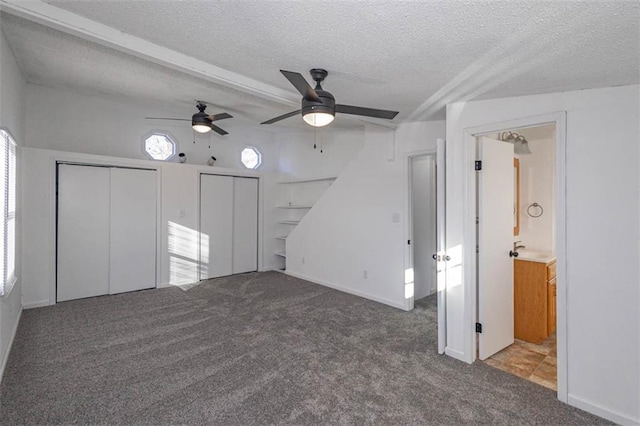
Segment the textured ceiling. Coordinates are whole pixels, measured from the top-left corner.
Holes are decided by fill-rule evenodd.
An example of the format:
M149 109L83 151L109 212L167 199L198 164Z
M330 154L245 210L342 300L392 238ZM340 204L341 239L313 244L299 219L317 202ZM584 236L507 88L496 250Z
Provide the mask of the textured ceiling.
M155 107L177 111L171 116L188 118L196 112L195 99L210 102L207 112L214 113L226 111L233 115L236 121L242 121L246 124L255 124L276 113L289 112L293 108L271 103L262 99L190 76L52 29L10 15L2 14L2 28L26 78L31 83L68 89L87 94L106 96L113 99L132 100L140 104L153 103ZM304 124L292 120L294 126L303 128Z
M220 67L295 93L278 69L299 71L308 78L308 68L323 67L330 71L323 88L333 93L339 103L400 110L395 121L444 118L444 104L454 101L491 98L639 83L640 53L640 3L633 1L572 2L550 1L366 1L126 1L51 1L47 3ZM13 17L4 19L3 29L29 81L168 102L213 97L223 110L245 112L246 118L262 121L292 108L195 79L85 41Z

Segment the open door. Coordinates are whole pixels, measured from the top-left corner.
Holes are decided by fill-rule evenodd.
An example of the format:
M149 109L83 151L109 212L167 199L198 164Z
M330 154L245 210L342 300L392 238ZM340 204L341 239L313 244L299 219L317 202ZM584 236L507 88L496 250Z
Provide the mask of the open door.
M432 259L432 255L437 252L436 211L436 159L434 154L424 154L411 157L410 162L410 216L411 242L410 259L413 270L414 288L414 299L418 300L435 293L437 289L436 274L437 265Z
M482 166L478 174L478 317L482 329L478 336L479 359L483 360L512 344L514 339L513 259L510 255L513 245L513 206L514 190L513 167L514 147L510 143L482 137L479 142L479 150Z
M434 257L436 264L437 300L438 340L438 353L442 354L445 352L446 342L446 279L445 250L445 219L446 215L445 202L445 139L437 139L436 152L436 223L437 245L437 251Z

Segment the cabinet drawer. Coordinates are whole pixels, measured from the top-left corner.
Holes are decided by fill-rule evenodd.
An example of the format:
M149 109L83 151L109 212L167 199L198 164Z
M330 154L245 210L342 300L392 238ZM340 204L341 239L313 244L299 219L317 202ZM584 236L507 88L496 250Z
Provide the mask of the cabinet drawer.
M556 277L556 264L554 261L554 263L547 265L547 280L550 280Z

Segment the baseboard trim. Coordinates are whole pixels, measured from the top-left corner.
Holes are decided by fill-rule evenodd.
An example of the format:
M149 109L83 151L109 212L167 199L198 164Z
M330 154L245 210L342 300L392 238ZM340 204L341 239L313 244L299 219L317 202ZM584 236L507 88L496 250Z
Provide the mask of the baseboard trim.
M640 419L634 419L628 416L610 410L597 404L592 403L581 398L570 395L568 397L568 404L575 407L613 422L625 426L636 426L640 425Z
M291 272L287 270L282 272L288 275L330 288L354 295L370 300L390 306L404 311L408 310L404 303L398 303L394 301L358 291L335 284L326 282L322 280L317 279L300 274Z
M465 356L465 353L463 352L449 347L445 347L445 351L444 354L458 360L463 362L468 363Z
M10 341L4 354L2 354L2 359L0 365L0 383L2 380L4 372L9 356L16 334L17 334L18 326L20 322L23 308L21 307L11 335Z
M43 307L48 306L50 305L49 300L44 300L40 301L28 303L23 304L23 309L30 309Z

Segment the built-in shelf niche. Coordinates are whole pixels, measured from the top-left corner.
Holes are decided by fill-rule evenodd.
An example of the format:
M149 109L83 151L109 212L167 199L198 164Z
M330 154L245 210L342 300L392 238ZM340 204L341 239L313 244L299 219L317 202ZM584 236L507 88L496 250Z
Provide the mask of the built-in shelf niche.
M278 214L277 224L280 228L281 235L274 238L278 241L276 250L274 254L282 258L282 269L286 269L286 257L287 253L286 244L286 240L288 235L300 222L304 217L313 207L315 203L335 180L337 176L324 176L317 177L289 179L278 182L279 190L279 195L276 207L280 211Z

